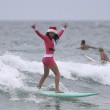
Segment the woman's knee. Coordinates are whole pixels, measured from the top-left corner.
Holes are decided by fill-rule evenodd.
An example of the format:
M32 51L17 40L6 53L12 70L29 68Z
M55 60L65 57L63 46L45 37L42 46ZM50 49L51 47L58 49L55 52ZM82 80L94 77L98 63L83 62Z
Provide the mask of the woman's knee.
M49 73L45 73L44 72L43 77L47 77Z
M54 76L60 77L60 73L58 72L53 73L56 75Z

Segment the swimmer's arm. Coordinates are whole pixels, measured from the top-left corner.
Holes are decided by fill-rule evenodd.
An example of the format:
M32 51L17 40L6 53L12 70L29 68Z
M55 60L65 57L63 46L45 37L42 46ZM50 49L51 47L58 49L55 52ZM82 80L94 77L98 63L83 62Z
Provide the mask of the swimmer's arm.
M91 46L88 45L88 47L94 49L98 49L98 48Z
M81 45L80 47L76 48L77 49L83 49L85 48Z
M100 53L100 57L101 61L106 59L105 58L105 57L103 53Z
M77 47L79 48L75 48L77 49L81 49L81 47Z

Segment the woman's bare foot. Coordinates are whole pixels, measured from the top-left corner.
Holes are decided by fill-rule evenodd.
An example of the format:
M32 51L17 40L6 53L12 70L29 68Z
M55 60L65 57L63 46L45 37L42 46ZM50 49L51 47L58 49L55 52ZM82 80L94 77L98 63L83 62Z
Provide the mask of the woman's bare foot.
M59 91L54 91L57 93L65 93L63 91L57 90Z
M41 89L41 86L37 85L37 88L40 89Z

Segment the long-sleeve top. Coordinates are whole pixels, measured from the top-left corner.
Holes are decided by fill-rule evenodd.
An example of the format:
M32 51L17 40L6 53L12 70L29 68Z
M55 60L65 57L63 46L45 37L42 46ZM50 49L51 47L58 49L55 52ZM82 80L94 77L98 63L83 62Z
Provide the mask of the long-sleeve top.
M43 39L45 44L45 55L46 53L49 57L49 54L51 56L54 52L55 51L51 51L50 48L53 48L54 50L55 46L54 41L49 38L48 36L42 34L42 32L41 34L39 30L34 31L38 34L37 35ZM62 35L64 31L64 29L63 29L59 32L58 33L58 34L59 39Z

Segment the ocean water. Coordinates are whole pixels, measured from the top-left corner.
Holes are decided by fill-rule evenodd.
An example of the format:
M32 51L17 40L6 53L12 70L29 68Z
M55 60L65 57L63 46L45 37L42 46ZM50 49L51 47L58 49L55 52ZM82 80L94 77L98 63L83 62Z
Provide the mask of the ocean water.
M100 94L98 95L89 97L69 99L61 99L57 98L45 97L38 95L36 86L38 82L40 77L43 73L43 65L41 61L44 54L44 44L41 38L39 38L36 34L30 27L32 23L37 23L37 28L44 34L45 34L49 26L53 25L57 26L58 30L60 30L64 21L0 21L0 110L47 110L97 110L110 110L110 64L100 65L101 64L96 64L89 62L85 55L87 55L93 58L99 62L100 60L98 49L90 49L86 51L81 50L76 48L80 46L81 40L86 40L87 44L92 45L96 47L103 47L108 55L110 57L110 21L67 21L69 25L62 36L58 42L54 56L56 62L59 68L61 74L60 87L64 91L87 92L96 92ZM54 74L50 71L49 77L46 80L43 86L43 89L54 88Z

